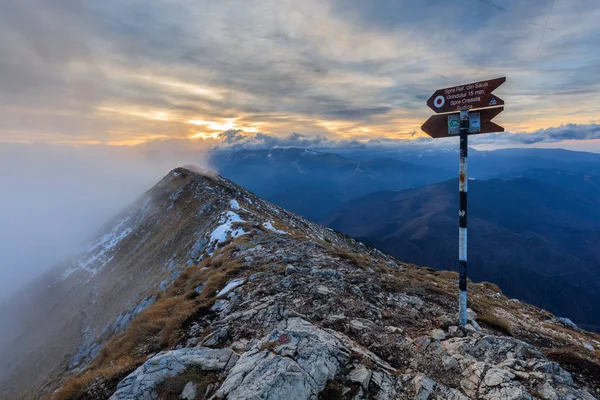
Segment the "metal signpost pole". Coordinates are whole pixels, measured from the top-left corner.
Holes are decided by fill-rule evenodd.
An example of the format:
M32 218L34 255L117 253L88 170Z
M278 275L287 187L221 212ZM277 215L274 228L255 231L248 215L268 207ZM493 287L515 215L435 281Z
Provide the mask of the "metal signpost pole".
M468 152L468 136L470 125L468 109L460 112L460 138L459 171L459 259L458 263L459 277L459 324L463 327L467 322L467 228L467 198L468 176L468 166L467 162Z
M427 105L438 114L432 116L422 125L421 129L430 136L434 138L460 137L459 189L459 260L458 264L459 276L459 325L463 326L467 324L467 197L468 176L467 169L468 145L468 135L496 132L503 132L504 128L491 121L504 110L504 101L491 93L506 81L505 77L455 86L436 90L427 101Z

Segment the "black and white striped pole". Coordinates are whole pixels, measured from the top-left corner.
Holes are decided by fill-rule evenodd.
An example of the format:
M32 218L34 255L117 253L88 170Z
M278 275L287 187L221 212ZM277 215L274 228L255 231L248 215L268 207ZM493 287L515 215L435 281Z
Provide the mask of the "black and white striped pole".
M459 251L458 255L459 287L459 325L463 326L467 324L467 227L467 202L468 180L468 137L470 125L469 114L469 110L464 110L460 112L460 140L459 163Z

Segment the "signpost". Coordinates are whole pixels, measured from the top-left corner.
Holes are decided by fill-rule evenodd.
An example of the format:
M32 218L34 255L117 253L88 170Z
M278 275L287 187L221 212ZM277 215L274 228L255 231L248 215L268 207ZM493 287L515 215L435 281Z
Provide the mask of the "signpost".
M460 133L460 112L432 116L422 125L421 129L431 137L436 138L458 136ZM504 128L490 121L505 109L502 107L497 107L482 110L469 112L469 134L479 134L497 132L503 132Z
M420 128L431 137L436 138L459 136L460 145L459 152L459 250L458 254L459 286L459 325L464 326L467 322L467 199L468 177L468 134L478 134L504 131L504 128L490 121L504 110L504 101L491 93L506 81L505 77L490 80L471 83L437 90L427 101L427 105L439 115L432 115Z
M491 93L506 81L506 77L456 86L437 90L428 100L427 104L431 109L437 113L448 113L448 112L491 107L504 105L504 101Z

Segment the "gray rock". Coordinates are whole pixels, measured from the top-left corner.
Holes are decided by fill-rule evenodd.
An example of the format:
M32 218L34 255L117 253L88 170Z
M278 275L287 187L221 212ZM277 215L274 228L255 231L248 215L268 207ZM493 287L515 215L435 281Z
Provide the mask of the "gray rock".
M464 378L460 381L460 385L466 395L471 398L476 398L478 390L480 386L481 379L486 367L485 363L481 362L473 362L464 370L462 374Z
M586 342L582 342L582 344L585 349L590 351L594 351L594 347L590 344Z
M420 350L424 351L427 349L431 342L431 339L428 337L419 337L414 340L414 343Z
M185 400L195 400L197 396L197 392L196 385L192 382L188 382L184 387L184 388L180 396L180 399Z
M389 375L376 372L373 372L373 375L371 379L371 384L375 386L379 389L378 393L375 396L375 400L391 400L396 399L396 390L394 382Z
M271 352L254 350L243 354L241 358L217 392L217 396L225 397L230 400L238 400L268 398L278 399L303 400L315 397L318 392L309 374L305 371L292 359L279 356Z
M436 387L437 395L438 393L437 399L442 400L468 400L466 396L465 396L459 391L455 389L449 388L438 384Z
M467 308L467 319L470 323L470 321L474 321L477 319L477 315L471 308Z
M195 288L194 291L199 294L202 292L205 286L204 282L203 284L200 285Z
M281 291L287 290L291 288L292 287L294 283L293 280L287 277L284 277L276 286L276 288Z
M361 290L358 286L354 285L351 285L350 288L353 293L360 297L363 297L363 294Z
M414 386L415 395L414 398L420 400L428 400L435 389L437 383L431 379L423 375L418 375L413 379L412 383Z
M359 365L349 373L347 378L351 381L361 384L362 388L366 390L368 388L370 380L372 375L372 371L367 368L363 365Z
M536 393L543 394L542 398L553 399L594 399L588 392L576 386L570 374L554 362L548 361L544 355L528 344L513 338L488 335L481 337L473 336L447 339L441 343L447 354L442 360L445 366L449 363L445 357L452 357L456 358L462 370L462 379L459 385L468 397L492 400L511 399L531 399L532 395L526 391L525 386L530 387L538 382L547 382L546 386L537 385Z
M492 368L487 371L483 381L486 386L491 387L498 386L502 384L510 381L515 378L515 375L503 369L499 368Z
M288 264L285 269L285 274L287 275L295 273L299 271L298 268L297 268L290 264Z
M444 331L440 329L435 329L431 332L430 336L435 340L436 340L440 341L445 339L446 337L446 335Z
M338 271L331 269L326 269L312 268L311 273L311 275L316 276L320 276L327 279L339 279L342 277L339 271Z
M521 386L513 386L509 387L495 388L480 398L487 400L533 400L533 397Z
M316 292L319 294L324 296L329 295L333 292L325 286L323 285L318 285L316 288Z
M398 327L392 326L385 326L385 330L390 333L395 334L401 334L403 333L403 329Z
M368 329L368 325L363 322L364 321L356 320L351 320L350 323L351 330L352 329L356 331L363 331L367 329Z
M547 400L557 400L561 398L559 393L547 382L544 382L536 387L536 391L539 397L540 396L542 399Z
M222 326L220 327L216 327L214 331L207 335L202 341L202 345L211 347L216 345L219 341L227 336L227 326Z
M219 313L228 313L231 309L231 305L229 301L221 299L216 301L215 302L211 308L211 312L212 311Z
M314 399L324 388L328 380L333 379L348 359L348 354L342 350L344 346L337 338L330 333L299 318L291 318L286 321L286 329L276 329L263 339L250 351L243 354L217 392L216 397L225 397L229 400L256 399L264 398L298 400Z
M256 273L251 275L249 278L250 281L253 281L259 278L265 274L262 272L258 272Z
M449 356L444 356L442 362L445 370L455 370L459 368L460 366L456 358Z
M464 335L464 334L461 329L457 326L451 326L448 328L448 332L449 336L454 337L463 337Z
M477 332L477 331L472 324L468 323L466 325L461 327L461 329L464 333L468 334L472 334Z
M578 326L572 321L568 318L560 317L562 318L558 318L558 322L565 326L569 327L575 330L579 330Z
M228 370L236 363L238 356L229 349L212 349L197 347L162 352L151 358L120 382L117 387L117 391L111 396L110 400L156 399L157 395L154 389L167 378L181 374L189 367L196 366L205 371L217 371Z

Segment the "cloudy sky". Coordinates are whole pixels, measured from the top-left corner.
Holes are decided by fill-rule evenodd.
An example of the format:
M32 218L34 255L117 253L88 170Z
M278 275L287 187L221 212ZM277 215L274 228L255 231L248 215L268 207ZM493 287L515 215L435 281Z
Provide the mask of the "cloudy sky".
M188 163L203 164L204 149L214 146L304 146L321 148L347 146L456 146L455 139L428 140L419 128L432 113L424 104L434 89L506 75L507 81L495 93L506 101L506 109L495 121L507 128L505 133L474 136L471 143L485 149L526 146L559 147L600 152L600 3L596 0L410 0L8 0L0 2L0 255L0 298L74 251L106 221L174 167Z
M506 101L506 111L496 120L512 133L542 132L569 124L577 131L575 139L598 147L600 95L600 3L595 0L468 0L457 2L441 0L414 1L402 0L221 0L61 0L19 0L0 3L0 142L129 145L155 140L215 138L225 130L242 130L245 135L289 136L294 133L331 139L365 140L376 137L414 139L425 135L418 128L431 113L424 102L436 88L506 75L508 81L495 92Z

